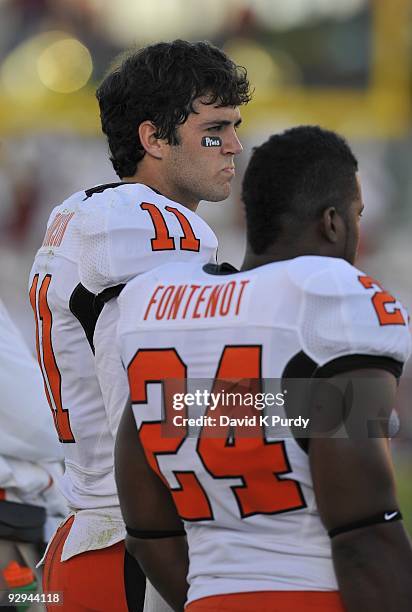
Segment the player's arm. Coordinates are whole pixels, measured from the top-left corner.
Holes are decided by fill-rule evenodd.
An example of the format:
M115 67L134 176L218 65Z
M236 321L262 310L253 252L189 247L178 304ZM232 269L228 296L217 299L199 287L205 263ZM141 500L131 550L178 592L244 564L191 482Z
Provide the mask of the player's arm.
M139 563L152 584L170 606L177 611L182 611L186 598L188 586L186 579L188 570L188 561L187 544L182 522L177 514L173 500L167 487L149 465L140 442L130 402L128 402L120 422L115 447L115 467L116 479L122 513L128 530L126 541L127 550Z
M332 377L326 381L330 385L320 384L313 395L312 428L319 431L325 424L338 423L340 416L349 433L348 437L320 437L310 439L309 456L316 498L321 518L331 538L332 556L340 590L347 612L406 612L412 609L412 548L401 519L395 489L394 477L389 447L387 424L396 394L396 378L386 370L358 370ZM342 389L342 401L337 400L336 387Z

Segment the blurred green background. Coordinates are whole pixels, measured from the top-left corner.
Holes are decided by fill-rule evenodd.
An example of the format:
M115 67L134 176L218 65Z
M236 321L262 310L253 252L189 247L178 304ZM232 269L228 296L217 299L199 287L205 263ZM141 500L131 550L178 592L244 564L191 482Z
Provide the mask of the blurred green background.
M237 175L232 195L224 206L204 203L199 210L218 234L220 258L239 265L243 254L243 214L239 196L241 178L252 147L266 139L269 134L297 124L317 124L340 132L349 140L359 159L365 207L359 267L378 278L411 309L412 305L411 261L412 198L411 81L411 1L405 0L210 0L203 2L177 0L0 0L0 296L33 347L33 326L26 293L28 272L51 209L74 191L116 179L107 157L107 146L100 133L95 87L116 55L127 47L176 38L211 40L248 69L256 93L253 101L242 112L244 120L240 134L245 150L237 163ZM404 516L412 533L412 415L408 382L412 366L406 366L405 387L399 406L402 417L401 434L393 443Z
M410 534L412 535L412 496L411 473L411 457L409 453L409 457L402 461L397 458L396 464L399 500L403 515L405 524Z

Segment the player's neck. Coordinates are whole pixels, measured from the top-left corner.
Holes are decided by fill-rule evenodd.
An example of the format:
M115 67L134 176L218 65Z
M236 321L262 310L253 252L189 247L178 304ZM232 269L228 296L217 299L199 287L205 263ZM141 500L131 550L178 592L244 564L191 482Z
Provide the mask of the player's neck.
M136 172L133 176L121 178L124 182L137 183L143 184L153 189L174 202L182 205L195 212L199 204L199 201L193 201L193 196L190 194L185 194L180 191L170 184L158 170L154 171L149 167L140 162L140 163Z
M322 256L339 256L331 253L331 249L323 248L319 245L315 245L308 243L297 244L291 243L278 243L270 246L264 254L255 254L248 244L241 270L244 271L249 270L260 266L279 261L283 261L296 258L296 257L313 255Z

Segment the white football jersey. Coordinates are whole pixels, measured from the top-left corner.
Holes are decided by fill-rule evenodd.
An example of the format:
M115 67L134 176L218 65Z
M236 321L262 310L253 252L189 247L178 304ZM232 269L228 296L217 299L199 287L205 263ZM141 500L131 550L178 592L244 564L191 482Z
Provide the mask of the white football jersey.
M0 409L0 499L41 505L45 505L42 495L50 486L52 475L61 464L63 454L54 434L52 420L44 394L41 376L36 362L25 343L22 336L10 318L0 299L0 388L1 392Z
M124 183L114 188L105 189L101 194L95 193L80 210L82 224L79 263L79 273L82 284L93 294L99 294L105 289L128 281L138 275L170 261L195 262L211 261L216 256L217 240L212 230L199 216L182 205L167 198L145 185L129 183Z
M115 430L111 416L106 410L96 374L92 340L97 313L93 313L94 294L171 259L206 262L213 256L217 245L216 237L204 221L192 212L141 184L120 183L102 186L76 193L54 209L50 217L43 243L36 255L29 280L30 300L35 314L38 356L44 380L45 389L60 441L64 444L66 469L63 481L63 491L71 507L77 511L119 507L113 472L113 451ZM111 545L113 541L82 534L83 550ZM82 279L87 289L79 284Z
M129 382L134 415L148 462L170 488L179 514L185 522L189 545L189 601L217 594L277 590L329 591L338 589L331 559L330 541L318 514L307 455L289 430L285 436L281 426L262 421L250 422L250 436L240 435L237 422L220 421L219 413L205 407L201 400L187 399L186 405L177 393L194 392L204 378L207 389L221 390L215 380L262 379L263 383L289 375L303 378L322 373L329 375L356 367L383 367L397 374L411 351L406 310L375 281L341 259L309 256L265 265L250 271L227 275L214 275L209 267L170 264L129 282L118 299L120 311L118 339ZM281 392L274 409L277 416L287 418ZM185 417L197 419L200 413L200 421L184 422ZM169 425L162 424L167 413Z
M142 185L125 184L119 187L105 191L106 198L92 198L88 207L83 207L81 211L82 224L79 269L81 282L91 293L100 294L110 287L125 283L139 274L170 261L207 263L216 259L217 239L214 233L200 217L185 207L166 198L149 187ZM110 429L114 437L128 396L128 387L118 348L115 343L118 314L117 300L113 299L106 303L97 321L93 341L95 349L95 364Z

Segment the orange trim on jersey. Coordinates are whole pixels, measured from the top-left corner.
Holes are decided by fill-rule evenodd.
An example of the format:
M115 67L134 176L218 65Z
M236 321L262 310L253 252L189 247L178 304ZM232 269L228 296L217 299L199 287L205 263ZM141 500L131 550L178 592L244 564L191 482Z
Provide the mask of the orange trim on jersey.
M91 550L74 556L64 562L60 560L63 547L75 517L70 517L58 530L51 543L46 556L43 577L43 588L45 592L55 591L63 593L63 605L45 606L49 612L76 612L105 611L128 612L124 580L124 565L125 547L123 541L109 547L97 550Z
M336 591L329 592L307 591L264 591L257 592L238 593L212 596L199 599L192 602L185 607L185 612L249 612L253 610L261 610L267 612L346 612L340 594Z

